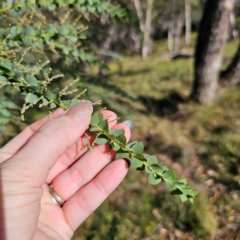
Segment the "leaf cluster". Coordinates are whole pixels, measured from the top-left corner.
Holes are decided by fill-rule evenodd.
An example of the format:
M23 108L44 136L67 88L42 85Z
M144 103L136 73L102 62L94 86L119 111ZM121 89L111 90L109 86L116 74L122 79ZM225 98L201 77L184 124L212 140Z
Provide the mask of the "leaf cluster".
M188 200L193 203L194 198L197 196L198 192L192 189L187 183L186 179L178 180L176 175L174 171L169 169L165 166L160 166L156 157L144 153L144 147L143 143L135 141L136 142L127 143L124 130L109 129L108 120L103 118L103 114L99 113L92 116L91 123L88 131L96 137L92 145L99 144L108 144L109 149L115 150L116 154L115 159L119 159L121 158L130 160L131 166L132 168L136 168L138 170L144 170L148 175L148 182L154 185L158 184L163 181L165 184L167 190L173 195L179 195L183 203Z
M7 0L0 3L1 8L0 11L0 33L0 87L8 85L14 86L18 90L24 95L25 103L22 110L22 114L30 107L38 103L41 106L47 106L52 110L58 106L68 108L78 101L79 94L72 100L63 100L62 97L73 93L76 89L67 91L70 86L77 82L79 88L82 84L78 81L72 80L80 77L79 70L82 64L87 63L101 65L96 54L89 51L86 47L83 41L86 37L87 31L86 21L90 20L91 14L98 18L98 15L107 15L111 17L118 17L122 19L128 19L128 14L121 6L111 3L111 1L89 0ZM50 90L49 85L53 79L61 76L64 73L66 80L70 79L72 83L62 89L57 88ZM113 86L97 81L99 86L117 91ZM88 81L88 76L81 75L81 80L87 85L93 81ZM124 91L119 91L123 95ZM83 85L81 92L85 87Z
M112 3L107 1L95 0L7 0L1 3L2 7L0 10L0 13L11 11L17 13L22 10L26 10L34 8L32 7L44 8L48 9L50 11L55 11L56 8L61 7L75 8L80 12L88 12L93 13L108 14L112 17L116 16L122 19L127 19L130 17L125 10L118 5Z
M76 97L71 100L64 100L63 97L64 96L72 93L78 91L77 89L68 91L68 90L77 80L72 82L61 90L58 88L51 90L48 89L48 86L54 78L62 77L62 75L52 76L50 79L49 74L50 70L44 69L49 72L45 74L45 79L41 81L34 76L38 73L31 72L31 70L25 69L25 71L22 71L21 67L18 63L11 61L4 57L0 57L0 88L6 85L15 87L24 95L25 103L22 109L22 114L30 107L39 103L39 107L47 106L51 111L58 107L63 107L61 108L67 109L80 102L77 98L83 93L78 94ZM43 72L43 68L41 71Z
M0 134L4 134L3 133L5 129L5 126L10 123L12 123L14 124L19 121L19 119L13 115L13 112L17 110L18 110L18 106L15 104L10 100L3 96L1 96L0 107Z
M67 72L71 79L74 79L72 72L77 71L79 61L86 62L97 62L96 57L87 51L79 40L85 37L85 26L81 23L80 18L76 16L79 11L86 19L89 13L102 14L106 14L123 18L125 16L121 8L106 1L93 0L8 0L1 3L0 16L1 19L11 19L6 24L0 23L0 87L8 86L19 90L26 100L22 109L22 115L29 108L37 104L39 107L46 106L51 111L58 107L67 109L78 103L78 99L82 93L77 94L73 99L69 100L64 99L64 96L71 94L79 90L70 87L79 80L71 80L63 89L57 88L50 90L49 85L55 79L63 76L61 72L53 73L51 68L46 67L53 58L49 52L55 53L54 57L61 56L64 64L57 62L65 71L66 65L71 66L71 72ZM140 142L133 142L128 144L123 130L119 130L109 129L108 121L104 119L102 114L94 114L89 129L90 133L96 136L95 140L93 144L108 144L109 149L113 149L116 153L116 159L123 158L130 160L132 167L138 170L145 170L149 177L148 178L150 184L157 184L164 181L167 189L172 194L180 195L182 201L190 200L192 203L197 193L187 185L186 180L178 180L175 173L166 167L160 166L156 157L144 154L144 145ZM50 24L46 24L49 19L49 11L51 14L52 20ZM75 9L71 15L71 9ZM21 21L19 16L23 16ZM75 65L70 65L73 61ZM105 84L105 88L110 86ZM62 19L58 19L60 15Z

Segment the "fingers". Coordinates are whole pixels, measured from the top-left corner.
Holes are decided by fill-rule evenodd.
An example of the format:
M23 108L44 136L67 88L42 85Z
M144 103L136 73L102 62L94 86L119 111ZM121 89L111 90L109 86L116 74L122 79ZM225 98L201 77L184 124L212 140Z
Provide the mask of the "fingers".
M51 183L54 178L60 173L67 169L70 166L81 156L88 150L88 141L91 145L92 141L93 143L94 137L83 135L78 139L76 143L75 143L68 149L66 151L58 160L54 166L49 173L46 183ZM107 110L103 110L102 113L104 117L104 119L108 119L110 129L116 125L117 121L117 116L114 112Z
M53 180L52 185L57 195L61 197L65 201L68 199L77 191L83 186L89 182L113 159L115 155L115 151L109 151L109 150L106 144L102 145L96 145L93 149L82 156L81 159L74 164L68 169L61 174L60 174ZM126 137L129 141L130 135L130 131L129 127L122 123L123 124L117 124L113 129L124 129Z
M125 176L127 172L128 167L128 163L123 160L117 160L108 165L90 182L78 191L64 204L62 208L64 212L66 220L71 228L74 230L98 207L121 182Z
M64 112L64 109L60 108L57 109L57 110L53 112L50 116L47 116L37 121L30 125L26 128L19 134L15 137L2 148L0 150L1 154L3 157L1 157L0 162L2 162L6 159L11 157L24 146L29 139L41 128L46 122L59 116Z
M32 178L35 173L33 184L37 184L39 186L43 185L47 177L50 170L56 162L60 156L82 136L88 127L91 119L91 115L93 110L92 104L90 102L86 101L70 109L67 113L47 122L38 130L21 150L17 154L7 161L7 165L11 167L12 166L17 167L20 169L26 169L27 168L32 170L28 172L29 178L33 179Z

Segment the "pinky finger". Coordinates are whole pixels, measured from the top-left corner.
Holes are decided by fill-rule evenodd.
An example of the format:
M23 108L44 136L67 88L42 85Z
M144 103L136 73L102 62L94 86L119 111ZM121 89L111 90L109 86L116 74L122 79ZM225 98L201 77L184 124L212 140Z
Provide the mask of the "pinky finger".
M71 229L76 230L79 225L92 213L98 208L101 204L110 194L121 182L127 173L128 167L128 163L124 160L116 160L108 165L90 182L73 195L64 205L62 209L64 210L66 220L71 228Z

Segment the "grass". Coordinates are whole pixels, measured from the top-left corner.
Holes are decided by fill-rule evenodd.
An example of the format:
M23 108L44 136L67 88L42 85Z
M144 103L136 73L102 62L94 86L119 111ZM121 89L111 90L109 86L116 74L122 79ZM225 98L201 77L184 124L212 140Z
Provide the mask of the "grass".
M117 86L136 98L135 101L117 95L110 91L92 86L89 91L93 101L101 95L111 109L119 112L120 120L127 118L133 120L135 124L132 140L143 141L147 153L157 156L161 165L165 165L175 170L180 178L186 178L189 184L199 191L199 196L194 204L182 204L179 198L170 196L162 184L155 186L148 185L146 174L130 169L126 178L113 194L107 199L97 211L84 222L75 233L73 240L123 240L130 239L134 240L197 239L224 239L231 240L240 238L240 193L239 189L240 177L240 110L240 86L232 87L219 97L218 101L213 106L202 106L186 101L192 87L194 62L190 59L184 59L172 60L167 52L167 45L165 40L154 44L154 52L145 62L138 56L127 56L123 59L115 60L109 63L109 69L104 79L107 83ZM223 68L227 66L238 46L237 40L227 43L224 53L224 61ZM43 112L36 113L35 110L30 110L26 119L31 121L42 116ZM194 50L194 40L193 46L185 50L192 54Z
M239 186L240 178L239 174L240 140L240 87L236 86L225 92L213 106L202 106L184 102L191 90L193 75L193 61L188 59L171 60L165 57L166 47L166 41L161 41L154 46L154 54L144 61L138 56L129 56L124 60L115 60L109 64L110 69L105 80L138 97L135 102L122 98L117 98L113 95L112 100L129 110L126 117L132 119L136 126L131 140L143 140L148 153L157 155L160 163L174 169L181 178L187 178L190 185L196 188L201 193L194 204L181 204L180 199L170 196L165 190L163 185L153 186L148 185L146 175L130 169L128 176L118 188L92 216L77 230L73 239L89 240L112 239L118 240L133 239L155 240L164 239L238 239L240 232L240 197ZM226 47L224 60L228 61L237 47L237 42L229 42Z

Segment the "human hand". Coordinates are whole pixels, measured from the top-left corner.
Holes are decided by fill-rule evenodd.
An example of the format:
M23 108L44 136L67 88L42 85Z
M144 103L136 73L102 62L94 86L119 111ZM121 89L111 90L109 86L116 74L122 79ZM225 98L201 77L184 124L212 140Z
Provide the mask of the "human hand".
M86 101L74 107L65 114L63 109L56 110L51 116L50 120L46 117L32 124L7 144L0 151L0 176L1 180L0 191L0 239L5 240L26 239L38 239L43 240L47 239L68 240L72 237L74 230L97 208L119 184L127 173L128 165L125 160L117 160L110 163L116 153L108 150L107 145L99 145L94 147L91 151L87 151L88 149L85 142L87 137L84 134L89 125L93 109L91 103ZM117 117L115 113L106 110L101 113L109 120L109 127L119 129L124 128L127 140L130 138L130 130L127 124L117 124ZM49 188L50 183L58 196L65 201L62 207L55 201L50 193ZM89 141L93 140L89 137Z

